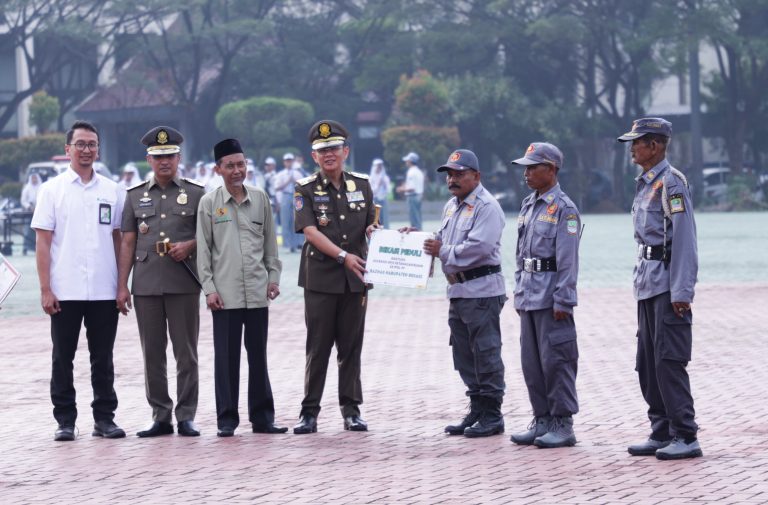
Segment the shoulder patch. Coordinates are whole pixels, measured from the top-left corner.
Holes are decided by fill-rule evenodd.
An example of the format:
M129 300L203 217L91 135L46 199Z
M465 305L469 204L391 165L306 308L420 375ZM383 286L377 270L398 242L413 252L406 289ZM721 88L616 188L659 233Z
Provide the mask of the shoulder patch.
M676 213L685 212L684 196L680 193L681 194L674 194L669 197L669 203L670 213Z
M298 180L297 183L298 184L302 186L304 186L310 183L315 181L317 178L317 174L313 174L311 175Z
M130 187L126 188L126 191L129 191L140 187L145 185L147 181L144 180Z
M367 180L368 178L369 180L369 175L355 172L350 172L348 173L358 178Z
M186 177L181 179L184 180L184 181L203 188L205 187L205 184L202 183L196 180L188 178L187 179Z

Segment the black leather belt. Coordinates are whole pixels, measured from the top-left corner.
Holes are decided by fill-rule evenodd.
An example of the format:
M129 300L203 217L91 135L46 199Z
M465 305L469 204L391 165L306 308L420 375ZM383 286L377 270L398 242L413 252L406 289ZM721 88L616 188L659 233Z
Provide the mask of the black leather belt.
M652 246L640 244L640 248L641 252L643 258L647 260L662 261L669 261L671 257L671 247L662 245Z
M526 272L553 272L557 271L556 258L552 257L553 258L546 258L542 259L534 258L524 258L523 263L523 270Z
M452 285L457 283L461 283L482 277L501 272L501 265L495 265L493 266L485 266L479 267L465 271L452 274L445 274L448 283Z

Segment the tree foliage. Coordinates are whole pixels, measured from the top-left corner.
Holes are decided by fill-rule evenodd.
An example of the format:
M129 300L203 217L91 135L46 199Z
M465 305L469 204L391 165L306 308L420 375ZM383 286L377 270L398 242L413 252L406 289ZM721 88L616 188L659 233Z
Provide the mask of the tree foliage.
M244 146L258 152L274 146L285 145L291 141L293 133L300 130L305 131L311 124L314 114L314 109L309 103L294 99L262 96L228 103L222 106L216 114L216 126L220 132L226 136L238 138Z
M60 108L59 101L56 97L50 96L44 91L40 91L34 94L29 109L31 122L36 128L38 133L43 134L47 132L51 124L58 119L60 112Z

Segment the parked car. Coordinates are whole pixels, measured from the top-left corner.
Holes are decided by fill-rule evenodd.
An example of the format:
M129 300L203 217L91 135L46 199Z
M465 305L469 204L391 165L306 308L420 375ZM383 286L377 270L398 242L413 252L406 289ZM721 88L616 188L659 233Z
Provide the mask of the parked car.
M717 203L723 203L727 200L728 186L731 176L731 170L727 167L713 167L711 168L704 168L702 172L703 176L703 194L705 198Z
M44 162L37 162L29 164L23 176L22 182L25 183L29 180L29 176L36 173L40 178L43 183L49 178L56 176L59 172L56 167L56 164L52 161L46 161Z

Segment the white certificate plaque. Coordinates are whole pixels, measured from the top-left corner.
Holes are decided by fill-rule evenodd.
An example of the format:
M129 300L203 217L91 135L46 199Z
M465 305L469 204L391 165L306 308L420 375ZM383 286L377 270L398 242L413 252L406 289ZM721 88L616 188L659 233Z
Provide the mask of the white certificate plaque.
M435 237L431 232L419 232L401 233L395 230L378 229L372 232L366 264L365 282L373 284L413 288L426 288L433 257L423 251L424 240Z
M0 305L1 305L21 277L20 274L2 254L0 254Z

